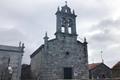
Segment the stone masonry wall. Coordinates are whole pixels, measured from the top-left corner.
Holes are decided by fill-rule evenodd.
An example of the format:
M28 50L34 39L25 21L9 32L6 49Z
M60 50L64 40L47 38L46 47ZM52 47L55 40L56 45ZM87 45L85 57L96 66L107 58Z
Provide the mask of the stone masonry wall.
M44 55L46 62L45 61L44 65L42 64L41 66L45 66L40 69L40 79L43 80L53 80L62 79L64 78L63 69L65 67L71 67L73 70L73 79L88 79L88 69L87 64L88 66L87 60L87 56L85 56L85 54L84 47L82 43L77 43L79 42L66 38L68 39L62 40L55 40L51 41L48 43L47 52L41 54ZM70 54L65 53L67 52Z

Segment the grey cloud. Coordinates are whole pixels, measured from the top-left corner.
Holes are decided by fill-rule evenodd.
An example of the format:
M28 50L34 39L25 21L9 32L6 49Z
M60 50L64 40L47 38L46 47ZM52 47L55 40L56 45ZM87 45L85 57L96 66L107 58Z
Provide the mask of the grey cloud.
M94 42L95 40L98 41L106 42L107 41L108 43L108 39L110 41L116 41L116 36L117 38L120 34L114 34L118 31L119 31L120 27L120 21L118 18L117 20L107 19L108 20L104 20L99 23L100 24L95 25L90 29L90 33L93 32L98 31L98 33L92 35L91 38L91 40L92 38ZM116 31L116 32L114 31L115 29Z
M102 21L98 24L93 26L90 30L89 34L93 32L97 31L99 32L92 35L89 35L89 49L93 50L92 57L90 58L98 58L95 60L101 61L100 58L100 52L102 49L104 53L103 56L105 60L106 64L108 64L110 66L114 65L112 63L114 63L118 61L119 61L120 57L119 51L120 45L120 41L117 40L120 40L120 34L117 34L118 31L119 33L120 25L120 19L115 20L111 19L107 19ZM99 55L97 54L99 51ZM111 58L112 56L112 60ZM110 62L111 61L111 64Z
M9 30L5 29L7 30L3 30L1 31L0 29L0 38L1 36L0 42L2 45L5 41L5 43L18 42L21 40L25 40L25 35L20 32L19 30L15 29L7 29Z
M97 29L104 30L112 30L113 28L118 29L120 29L120 18L119 18L115 20L111 19L108 19L102 20L99 24L95 25L90 29L92 30L96 30L94 29L99 30Z

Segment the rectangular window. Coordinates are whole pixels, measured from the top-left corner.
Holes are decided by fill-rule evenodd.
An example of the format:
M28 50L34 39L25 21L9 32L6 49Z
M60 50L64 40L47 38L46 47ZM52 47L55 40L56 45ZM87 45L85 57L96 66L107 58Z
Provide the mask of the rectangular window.
M71 34L72 32L71 27L68 28L68 33Z
M67 67L65 68L64 69L64 79L72 79L72 74L73 72L71 67Z
M61 27L61 32L64 33L65 31L65 27Z

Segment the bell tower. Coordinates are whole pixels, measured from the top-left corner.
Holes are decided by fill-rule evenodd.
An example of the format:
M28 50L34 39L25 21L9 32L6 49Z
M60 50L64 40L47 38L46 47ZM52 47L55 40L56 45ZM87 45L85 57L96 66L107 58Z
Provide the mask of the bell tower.
M66 37L66 36L70 37L69 36L73 38L73 37L76 38L77 38L76 29L76 16L74 10L71 12L71 8L68 7L67 2L66 2L65 6L61 7L61 9L58 7L56 14L56 34L55 32L56 38Z

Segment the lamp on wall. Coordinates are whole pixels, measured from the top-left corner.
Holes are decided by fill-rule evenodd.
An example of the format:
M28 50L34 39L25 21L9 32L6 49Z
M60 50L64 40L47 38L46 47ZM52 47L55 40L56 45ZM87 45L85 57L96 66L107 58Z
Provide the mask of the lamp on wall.
M8 66L9 75L9 79L7 80L12 80L12 78L13 70L11 66Z

